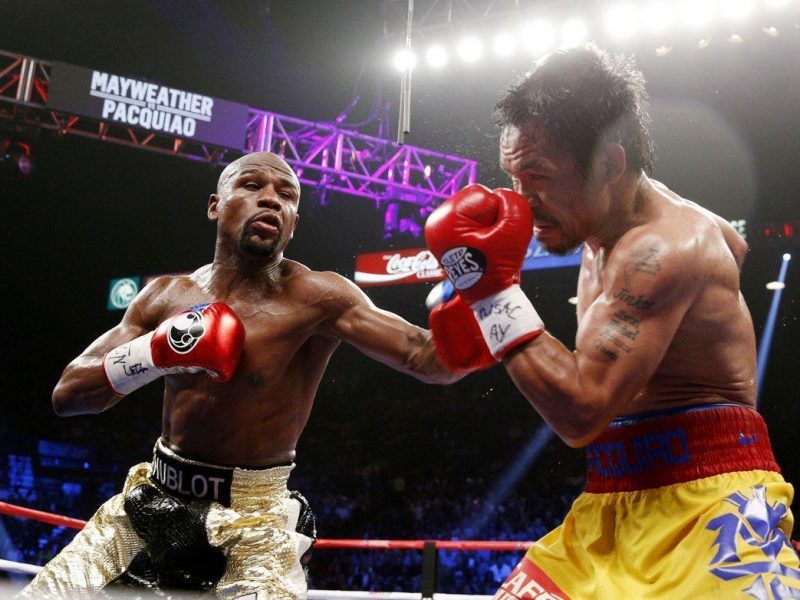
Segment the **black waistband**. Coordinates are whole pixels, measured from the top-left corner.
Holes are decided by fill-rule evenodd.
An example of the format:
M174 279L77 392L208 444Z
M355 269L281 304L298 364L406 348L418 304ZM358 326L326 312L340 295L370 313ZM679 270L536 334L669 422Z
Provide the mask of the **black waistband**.
M230 506L231 496L231 489L235 468L200 464L183 459L173 453L164 451L159 443L155 448L149 475L152 482L174 495L188 499L214 500L226 506Z

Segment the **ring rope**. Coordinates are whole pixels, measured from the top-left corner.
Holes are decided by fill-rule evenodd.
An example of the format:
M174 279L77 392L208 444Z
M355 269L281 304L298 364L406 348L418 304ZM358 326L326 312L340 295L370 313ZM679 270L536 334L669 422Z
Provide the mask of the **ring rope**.
M387 592L365 591L318 590L310 589L307 596L309 600L366 600L375 599L398 600L420 600L420 594L411 592ZM0 559L0 570L29 575L36 575L45 567L2 559ZM484 595L475 595L434 593L433 600L489 600L492 596Z
M386 540L364 539L318 539L315 543L315 548L348 549L422 550L427 540ZM0 502L0 514L42 522L57 526L63 526L80 530L86 525L86 521L4 502ZM437 550L478 550L501 551L518 551L525 550L531 546L533 542L510 541L432 540Z
M325 539L318 539L315 544L315 548L352 549L422 550L426 540ZM86 521L20 506L0 501L0 514L34 520L58 526L64 526L75 529L81 529L85 526ZM432 540L438 550L478 550L501 551L519 551L528 549L533 543L529 541L510 541ZM792 544L796 551L800 552L800 541L794 540Z

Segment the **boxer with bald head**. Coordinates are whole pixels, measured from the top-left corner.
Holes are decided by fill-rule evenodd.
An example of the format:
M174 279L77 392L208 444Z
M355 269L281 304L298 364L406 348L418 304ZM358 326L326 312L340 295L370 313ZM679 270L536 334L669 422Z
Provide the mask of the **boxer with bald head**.
M434 210L425 226L428 243L445 268L456 260L477 266L465 278L463 267L448 273L459 296L435 309L430 322L445 362L455 369L477 369L500 360L520 391L549 426L571 447L587 447L588 482L560 527L536 542L495 596L496 600L531 598L800 598L800 564L790 544L792 486L785 482L772 453L765 422L756 411L756 345L752 321L739 287L739 271L748 245L728 223L649 177L653 162L644 78L628 57L610 56L592 44L548 54L501 98L497 106L501 166L510 176L515 192L471 186ZM584 245L577 291L577 333L573 349L552 336L519 285L520 270L531 235L549 252L562 255ZM474 344L465 332L477 332L486 342L471 353L463 348Z
M360 289L336 273L314 271L282 255L297 226L301 187L296 175L285 161L271 152L248 154L226 167L208 203L208 217L217 227L214 261L188 276L163 276L151 282L131 303L120 324L103 335L67 366L53 393L54 411L63 416L103 412L126 394L157 378L164 377L163 422L153 461L132 468L122 493L105 503L75 540L38 575L22 595L27 598L59 597L96 592L110 583L209 590L224 598L302 598L307 589L299 558L311 547L315 533L312 515L300 494L287 491L286 481L293 466L296 445L307 420L328 359L342 340L371 357L425 382L448 383L458 378L438 363L429 332L375 307Z

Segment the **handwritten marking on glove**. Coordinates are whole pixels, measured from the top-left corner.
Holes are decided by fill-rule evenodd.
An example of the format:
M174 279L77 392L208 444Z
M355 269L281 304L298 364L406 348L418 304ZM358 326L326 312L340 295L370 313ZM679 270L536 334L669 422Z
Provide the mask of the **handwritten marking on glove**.
M481 307L478 311L478 318L480 322L491 316L505 316L516 321L515 313L522 308L520 304L512 305L510 301L505 303L491 304L486 307Z
M490 334L493 340L498 343L502 342L504 340L507 333L510 328L510 324L505 326L501 324L496 324L491 326Z

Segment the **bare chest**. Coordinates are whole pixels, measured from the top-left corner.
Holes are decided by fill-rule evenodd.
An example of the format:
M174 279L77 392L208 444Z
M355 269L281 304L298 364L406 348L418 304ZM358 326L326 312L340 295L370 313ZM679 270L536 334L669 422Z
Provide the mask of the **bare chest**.
M301 300L288 295L272 298L230 297L224 298L212 297L200 289L174 299L165 316L169 316L191 307L218 301L224 302L230 306L242 322L245 329L245 340L237 377L246 379L255 385L264 380L275 380L299 354L305 345L315 334L320 318L318 311Z

